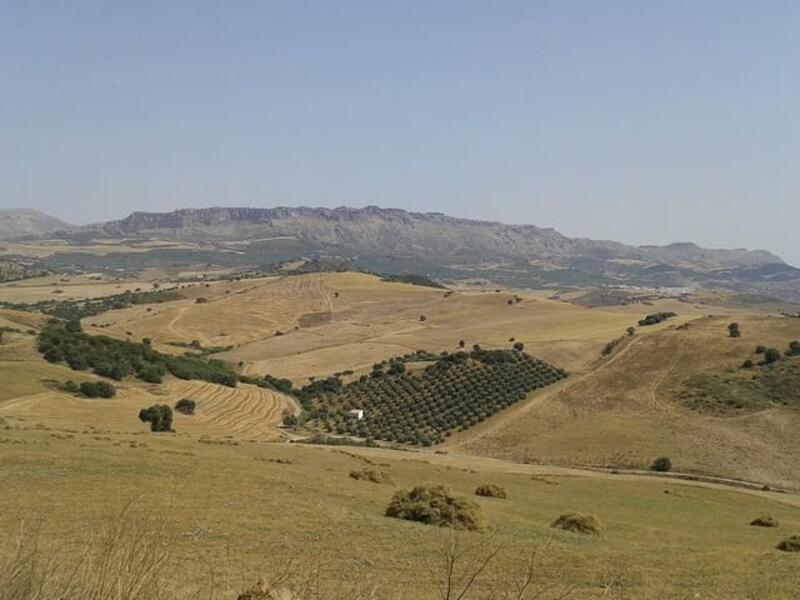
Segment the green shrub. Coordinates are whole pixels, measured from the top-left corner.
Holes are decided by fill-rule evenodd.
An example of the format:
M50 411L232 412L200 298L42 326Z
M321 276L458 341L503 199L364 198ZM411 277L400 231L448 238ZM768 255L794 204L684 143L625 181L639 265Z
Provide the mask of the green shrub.
M661 472L668 472L672 470L672 466L671 459L667 457L659 457L654 460L650 468L652 471Z
M140 410L139 415L139 419L143 422L150 422L151 431L156 432L168 432L172 430L173 411L168 405L158 404L145 409Z
M483 519L478 505L469 500L452 496L448 490L442 485L434 486L418 486L409 491L398 491L393 497L385 512L386 516L442 527L448 527L459 530L470 530L477 531L483 529Z
M781 354L779 350L775 348L768 348L764 354L764 360L765 364L771 364L777 362L781 358Z
M175 406L175 410L185 415L193 415L195 410L196 404L193 400L184 398L178 401Z
M116 394L116 390L114 386L104 381L98 381L96 382L82 382L79 387L80 392L85 396L89 398L113 398Z
M728 328L729 334L729 336L733 338L737 338L741 336L740 328L739 327L738 323L733 323L729 324Z
M779 527L779 522L772 517L768 516L762 516L757 518L750 522L750 526L766 527L770 528Z
M800 535L794 535L780 542L776 547L779 550L789 552L800 552Z
M591 534L596 535L600 533L599 523L596 518L592 515L571 512L560 515L551 525L550 527L583 534Z
M504 499L508 497L505 489L499 486L492 484L485 484L478 487L475 492L476 495L484 497L488 497Z
M371 469L365 469L359 470L354 470L349 473L349 476L353 479L381 484L382 483L390 483L391 481L390 475L386 472L378 471Z
M657 324L662 322L670 318L678 316L673 312L660 312L658 313L648 315L643 319L638 322L639 326L647 326Z

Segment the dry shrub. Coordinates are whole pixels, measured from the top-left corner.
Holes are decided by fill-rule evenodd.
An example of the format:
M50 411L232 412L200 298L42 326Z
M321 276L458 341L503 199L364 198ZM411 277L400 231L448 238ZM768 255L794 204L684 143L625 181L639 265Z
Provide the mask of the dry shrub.
M778 521L772 517L768 516L761 516L751 521L750 525L753 526L766 527L771 528L778 527L779 525Z
M599 534L600 530L599 523L596 518L592 515L577 513L566 513L559 516L551 525L551 527L573 532L584 534Z
M505 489L499 486L492 484L485 484L478 487L475 492L476 495L484 497L489 497L503 499L507 499L507 494Z
M164 600L174 598L165 574L165 565L168 558L170 545L163 519L134 518L128 505L96 535L78 547L57 547L43 543L43 525L24 520L17 531L0 551L0 600L52 600L56 599L81 600Z
M455 497L442 485L434 486L417 486L409 491L398 491L393 497L385 512L386 516L443 527L449 527L460 530L482 530L484 525L480 507L473 502L464 498Z
M383 483L391 483L391 479L389 473L366 468L361 470L354 470L350 472L349 476L354 479L358 480L367 481L380 484Z
M779 550L789 552L800 552L800 535L794 535L780 542L776 547Z

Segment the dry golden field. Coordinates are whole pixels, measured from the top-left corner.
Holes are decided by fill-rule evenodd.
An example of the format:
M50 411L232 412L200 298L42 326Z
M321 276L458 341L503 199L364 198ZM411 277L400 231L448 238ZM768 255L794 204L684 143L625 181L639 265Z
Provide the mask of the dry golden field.
M80 555L61 550L78 546L107 522L129 519L144 531L154 517L163 519L163 591L174 590L177 598L235 598L237 592L261 576L270 581L290 565L297 573L314 564L323 586L359 584L376 589L375 597L401 600L438 598L436 586L441 576L441 552L452 537L446 530L384 517L383 512L394 491L422 483L443 483L459 496L475 498L489 526L484 533L461 532L454 535L461 548L476 547L485 554L500 546L502 550L478 580L476 599L508 589L524 573L524 561L535 549L540 552L535 590L553 587L545 598L662 598L791 599L800 591L796 557L773 549L777 542L800 529L800 509L796 496L735 490L651 477L638 478L504 463L484 459L386 450L357 451L235 441L211 443L170 434L120 433L98 428L46 429L26 420L6 418L0 424L3 453L0 465L4 486L0 501L0 531L12 536L24 518L39 525L41 550L58 556L63 569ZM593 514L601 524L600 534L588 536L554 530L548 526L558 515L572 510ZM374 468L388 473L391 483L377 484L351 479L350 470ZM509 499L476 498L472 492L484 482L505 487ZM780 521L777 529L750 527L750 520L766 514ZM353 598L355 594L322 597Z
M671 325L660 331L637 334L609 358L597 361L596 367L551 389L536 393L528 403L514 408L450 442L464 451L513 459L547 463L592 465L621 468L646 468L655 456L671 456L678 471L710 473L783 486L800 487L797 459L800 454L800 439L795 433L800 425L800 410L788 408L776 408L734 416L703 415L675 401L681 383L692 373L735 372L745 359L754 357L753 350L758 344L785 348L791 340L800 339L800 320L778 317L737 317L743 336L737 339L728 338L729 317L699 318L685 331Z
M461 496L471 496L478 485L491 482L508 489L509 500L477 499L490 527L485 533L456 533L461 547L504 548L479 581L477 598L502 591L522 573L524 558L537 548L542 562L536 590L552 585L548 598L677 598L796 598L800 592L796 557L773 549L779 540L800 531L800 495L636 474L656 456L670 455L676 471L739 479L797 489L798 411L771 409L735 417L712 417L688 410L674 399L680 384L690 373L734 370L760 344L782 347L800 336L800 321L758 314L762 311L662 300L651 306L584 307L552 299L544 292L492 291L445 291L394 283L351 272L180 285L184 300L111 311L83 320L86 332L136 339L150 337L161 351L184 352L168 342L200 341L203 346L234 346L216 355L250 374L289 377L296 383L348 369L364 373L377 361L414 350L455 350L459 340L488 347L508 347L511 338L524 343L526 350L570 371L570 377L428 451L311 447L285 443L289 436L278 426L284 413L298 411L293 398L247 384L233 388L169 378L160 386L126 379L114 399L82 399L57 390L54 383L96 377L45 362L36 352L34 335L9 332L0 345L0 532L9 540L23 516L41 523L42 546L55 553L79 542L127 509L140 524L157 515L164 518L170 558L161 568L173 598L230 598L260 576L276 576L294 556L294 569L312 560L325 584L375 586L379 598L436 598L437 564L450 533L382 516L393 491L423 483L443 483ZM175 415L174 434L153 434L137 419L138 410L155 403L172 404L184 397L197 401L195 416ZM602 524L599 537L557 532L548 526L558 515L573 510L594 514ZM680 316L657 326L640 328L603 359L601 349L648 313L671 310ZM0 323L25 331L43 326L43 315L3 310ZM351 479L348 472L366 467L388 472L391 483L379 484ZM749 527L750 520L768 514L781 522L778 530ZM97 297L96 282L81 282L72 288L73 297ZM22 286L2 292L36 299L41 292ZM739 321L743 337L727 338L727 323ZM623 471L619 474L580 467L607 467Z

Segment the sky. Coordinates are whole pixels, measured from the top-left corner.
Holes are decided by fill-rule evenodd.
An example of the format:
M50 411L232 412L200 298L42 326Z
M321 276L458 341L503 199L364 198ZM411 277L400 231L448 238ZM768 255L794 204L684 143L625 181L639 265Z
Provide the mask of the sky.
M32 207L77 224L119 218L133 212L209 206L384 206L555 228L567 235L651 244L690 240L706 246L765 248L800 266L800 3L794 1L678 0L375 1L79 1L0 0L0 207Z

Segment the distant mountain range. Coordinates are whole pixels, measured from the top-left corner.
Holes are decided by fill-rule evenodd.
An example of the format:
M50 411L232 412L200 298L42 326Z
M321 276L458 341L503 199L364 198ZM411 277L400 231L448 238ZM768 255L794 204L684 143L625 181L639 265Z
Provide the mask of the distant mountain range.
M69 231L75 227L56 218L32 209L13 209L0 209L0 240L9 240L14 238L35 237L46 235L59 231Z
M786 264L777 256L766 251L704 249L692 243L678 243L665 246L631 246L620 243L567 237L552 229L455 218L438 213L418 213L374 207L356 208L224 208L186 209L165 213L135 212L125 219L76 228L63 224L58 236L77 241L93 238L188 240L234 256L219 257L223 263L260 264L302 256L340 256L359 266L384 272L423 274L440 279L484 278L509 285L532 287L581 285L704 286L770 294L786 299L800 300L800 270ZM14 227L4 223L6 211L0 214L0 239ZM53 221L42 221L45 235L58 230ZM189 260L185 252L176 251L174 259ZM160 260L170 260L168 251L159 251ZM35 227L30 224L25 231L35 236ZM208 262L208 250L201 259ZM249 241L246 245L227 243Z

